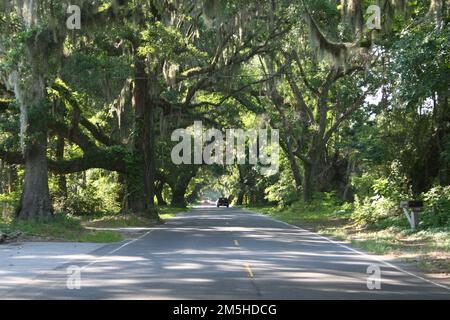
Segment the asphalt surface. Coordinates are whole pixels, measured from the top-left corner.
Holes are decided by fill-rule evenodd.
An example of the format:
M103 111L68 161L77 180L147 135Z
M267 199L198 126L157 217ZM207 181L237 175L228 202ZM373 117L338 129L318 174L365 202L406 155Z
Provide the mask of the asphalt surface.
M450 288L425 278L409 267L375 256L367 254L315 234L260 215L231 208L200 207L170 220L166 224L148 231L135 240L104 246L77 260L61 265L45 274L40 274L27 284L21 283L7 289L0 281L0 298L5 299L224 299L433 299L450 299ZM381 288L370 290L368 286L368 270L380 270ZM76 263L75 270L80 271L80 289L69 289L67 285L70 276L69 284L76 287L76 272L67 269ZM371 277L369 284L376 284Z

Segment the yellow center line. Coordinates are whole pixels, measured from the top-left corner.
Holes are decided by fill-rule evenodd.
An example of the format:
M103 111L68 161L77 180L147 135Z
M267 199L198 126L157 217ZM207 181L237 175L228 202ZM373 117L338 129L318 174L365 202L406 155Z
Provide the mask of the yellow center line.
M245 267L248 274L250 278L253 278L254 277L250 264L245 264Z

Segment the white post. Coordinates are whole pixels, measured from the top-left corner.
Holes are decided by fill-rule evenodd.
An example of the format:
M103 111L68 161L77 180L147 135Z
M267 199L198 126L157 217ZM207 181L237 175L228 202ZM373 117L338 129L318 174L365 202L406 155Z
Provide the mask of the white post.
M411 210L411 211L404 207L403 206L403 211L407 218L412 230L414 231L416 228L416 214L414 210Z

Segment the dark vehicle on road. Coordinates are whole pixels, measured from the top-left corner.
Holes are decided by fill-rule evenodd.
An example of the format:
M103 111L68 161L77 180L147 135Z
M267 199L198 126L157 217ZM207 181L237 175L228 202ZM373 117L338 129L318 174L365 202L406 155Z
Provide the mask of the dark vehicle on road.
M226 198L219 198L216 203L217 207L219 208L221 206L226 206L228 209L229 205L229 200Z

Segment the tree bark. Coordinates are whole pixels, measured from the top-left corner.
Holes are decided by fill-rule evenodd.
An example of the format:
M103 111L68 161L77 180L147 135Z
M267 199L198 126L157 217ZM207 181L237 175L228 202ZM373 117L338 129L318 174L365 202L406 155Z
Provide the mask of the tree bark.
M49 191L48 181L47 142L47 121L48 105L46 99L46 93L45 80L42 74L39 66L32 65L32 76L24 86L21 80L22 76L18 73L14 74L12 78L15 94L18 99L21 111L21 141L25 165L25 172L24 185L22 194L20 204L17 210L17 217L22 220L41 219L47 219L53 216L53 209ZM32 63L40 63L36 59L40 52L36 53L33 49L38 48L40 44L32 44L29 50L29 58Z
M25 156L25 179L23 192L21 198L20 206L17 213L17 217L22 220L39 219L46 219L51 218L53 214L53 210L49 192L48 179L48 170L46 154L47 143L43 141L39 141L34 145L28 147Z
M286 149L288 150L285 150L287 154L291 169L293 175L297 194L300 195L300 194L302 187L302 178L299 167L296 160L295 156L292 150L292 146L288 144L290 143L286 141Z
M171 207L180 208L184 208L188 205L187 204L185 197L186 189L187 189L187 185L177 185L179 186L174 186L174 188L172 188L172 194Z
M242 171L242 167L239 165L237 165L237 167L239 175L239 188L236 203L236 205L240 205L239 206L243 205L244 201L245 193L245 182L244 175Z
M164 184L163 182L157 182L156 185L155 189L155 193L157 200L159 206L166 206L167 204L163 197L162 192L163 192Z
M47 219L53 217L53 209L49 191L48 176L47 143L49 106L47 94L47 80L49 75L55 72L63 52L64 30L50 27L45 23L41 23L41 15L45 15L41 9L38 1L29 1L25 3L19 3L15 5L24 24L24 35L22 50L14 71L9 74L8 85L13 88L20 110L20 133L22 152L25 164L25 171L24 184L20 203L17 209L17 218L25 220L38 219ZM46 16L45 20L52 19L56 16Z
M238 193L236 201L236 205L241 206L243 205L244 197L244 193L241 189Z
M312 148L309 153L308 158L303 160L304 166L304 175L303 194L304 202L308 203L312 202L313 196L317 189L318 175L320 164L321 149Z
M65 175L63 174L59 174L58 177L58 187L60 195L62 202L62 210L65 211L68 192L67 191L67 180ZM57 139L56 152L56 157L57 161L63 161L64 159L64 151L65 145L64 138L60 136L59 135Z
M306 203L310 203L312 201L312 197L314 192L314 178L315 170L314 165L309 163L305 163L304 166L304 175L303 194L303 198Z
M188 205L185 198L188 187L191 180L197 174L198 167L192 167L191 169L187 169L176 176L174 180L169 183L172 190L172 195L171 206L173 207L184 208Z
M154 90L150 85L148 76L145 70L144 62L138 57L135 62L135 76L133 92L133 101L135 113L135 151L137 164L136 172L132 178L132 185L129 185L130 193L130 202L129 207L134 211L156 215L154 208L155 186L154 187L156 174L154 154L155 139L153 130L154 120L154 95L152 94Z

